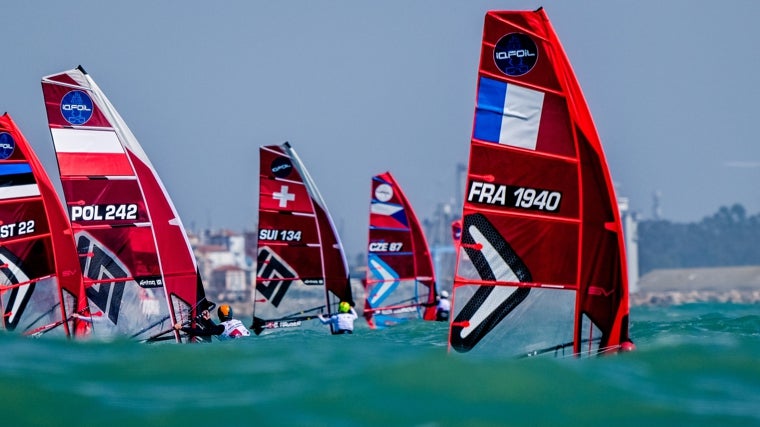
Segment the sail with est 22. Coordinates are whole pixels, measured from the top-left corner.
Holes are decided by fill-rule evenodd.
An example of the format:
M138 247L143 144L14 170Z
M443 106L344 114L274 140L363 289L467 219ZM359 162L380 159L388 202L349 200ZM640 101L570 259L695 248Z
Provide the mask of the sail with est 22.
M73 315L78 314L89 314L79 262L69 222L55 188L31 146L8 113L0 117L0 307L2 311L2 329L20 332L26 335L80 336L87 333L87 325Z

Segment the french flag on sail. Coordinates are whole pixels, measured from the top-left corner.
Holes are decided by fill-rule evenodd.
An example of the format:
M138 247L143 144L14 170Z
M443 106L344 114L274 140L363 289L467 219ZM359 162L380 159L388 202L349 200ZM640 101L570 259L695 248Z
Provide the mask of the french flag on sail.
M539 129L544 102L544 92L534 90L481 76L478 91L477 104L473 137L480 140L535 150L537 145Z

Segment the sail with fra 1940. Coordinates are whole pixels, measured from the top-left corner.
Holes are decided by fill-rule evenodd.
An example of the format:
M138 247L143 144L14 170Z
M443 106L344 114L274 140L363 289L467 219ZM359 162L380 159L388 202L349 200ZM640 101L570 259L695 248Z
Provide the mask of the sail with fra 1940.
M381 328L412 319L436 320L436 289L435 274L429 247L422 228L407 198L389 171L372 177L369 224L368 255L365 285L365 296L364 316L371 328Z
M567 355L592 355L633 347L628 335L628 292L623 231L612 181L592 118L568 59L543 9L532 11L494 11L486 13L478 75L477 97L455 277L452 316L450 322L449 347L458 352L483 351L519 356L544 354Z
M197 313L209 307L185 229L165 188L144 150L109 100L83 68L77 68L42 78L42 87L49 126L53 138L66 205L73 228L90 307L102 311L102 318L93 320L92 328L94 337L126 336L142 340L156 336L177 341L184 339L171 327L176 323L192 323Z
M338 313L338 304L343 301L353 304L347 264L343 247L325 203L309 173L291 145L286 141L283 145L273 145L260 147L259 223L257 247L257 271L254 295L252 330L258 335L264 331L313 325L319 314Z

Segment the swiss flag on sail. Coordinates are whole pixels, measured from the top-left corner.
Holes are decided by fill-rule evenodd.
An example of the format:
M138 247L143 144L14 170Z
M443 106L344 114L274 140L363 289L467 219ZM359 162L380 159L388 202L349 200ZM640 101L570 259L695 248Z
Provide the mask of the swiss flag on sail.
M304 185L300 183L282 181L267 179L261 179L260 207L265 210L286 211L313 213L310 201L310 198Z
M575 152L573 144L567 107L563 98L555 95L514 84L481 76L479 83L473 135L473 139L561 155L573 156Z

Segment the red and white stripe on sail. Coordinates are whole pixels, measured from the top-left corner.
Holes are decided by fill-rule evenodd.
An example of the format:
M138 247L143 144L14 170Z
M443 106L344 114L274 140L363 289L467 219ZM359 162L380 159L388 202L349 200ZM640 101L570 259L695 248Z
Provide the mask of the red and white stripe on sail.
M408 199L390 172L386 172L372 177L369 223L368 246L368 262L365 283L365 300L364 315L371 328L380 327L394 324L409 318L422 318L426 320L436 320L436 287L434 270L431 255L424 233Z
M628 294L623 233L612 181L595 127L569 62L543 8L536 11L494 11L486 13L478 78L478 88L454 289L453 313L449 337L449 346L460 353L479 348L522 354L539 354L544 352L595 353L622 347L628 340Z
M49 126L54 142L64 194L75 235L90 303L104 312L104 321L93 323L94 334L111 335L117 334L143 338L169 328L176 322L186 322L191 320L205 298L196 263L184 228L177 212L155 169L137 140L116 110L90 76L81 67L42 78L42 86ZM180 336L174 332L174 339L179 340Z
M133 176L133 171L124 149L115 133L110 131L95 131L82 129L62 128L51 128L54 144L58 159L60 174L66 176Z
M336 312L339 301L353 302L349 280L347 263L341 242L325 204L313 180L293 148L287 142L281 145L264 146L260 148L259 219L259 231L257 247L257 273L254 302L254 331L259 333L264 329L301 326L303 321L315 318L317 314Z
M32 148L7 112L0 117L0 305L3 329L14 330L29 334L33 331L53 335L80 335L86 332L85 325L71 316L75 313L86 314L87 304L77 253L69 223L56 191Z

